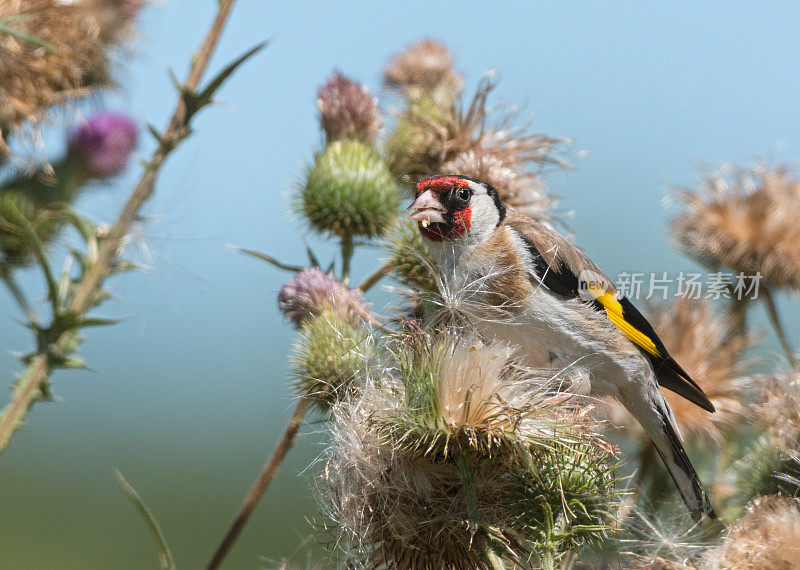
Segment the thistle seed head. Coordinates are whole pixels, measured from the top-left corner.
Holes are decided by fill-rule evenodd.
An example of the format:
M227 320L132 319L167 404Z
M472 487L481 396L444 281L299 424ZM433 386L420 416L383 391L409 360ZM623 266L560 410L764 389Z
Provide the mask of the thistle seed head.
M750 169L727 169L719 174L706 176L701 189L681 189L677 195L686 207L672 221L672 231L677 247L707 265L714 267L725 266L749 276L762 275L769 284L779 288L800 290L800 226L797 222L796 213L800 208L800 180L786 167L768 168L760 164Z

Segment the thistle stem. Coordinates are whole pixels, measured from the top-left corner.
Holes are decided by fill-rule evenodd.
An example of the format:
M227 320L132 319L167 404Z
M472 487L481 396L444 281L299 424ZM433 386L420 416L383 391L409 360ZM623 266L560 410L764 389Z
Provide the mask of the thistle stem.
M391 273L392 268L394 267L392 263L387 262L376 270L363 281L358 287L362 292L366 292L382 279Z
M730 337L740 336L746 333L747 321L747 311L749 307L750 298L746 296L739 298L736 292L730 287L731 300L728 310L730 317L730 329L728 333Z
M789 362L794 368L798 368L798 364L779 317L775 301L769 288L762 284L762 290L768 313L771 323L785 352Z
M293 445L309 404L309 400L305 397L301 397L289 422L275 449L263 467L262 470L245 497L234 519L221 543L220 543L206 569L211 570L218 568L232 547L267 488L277 473L286 455Z
M67 311L80 318L96 303L98 292L111 271L112 262L117 258L132 227L139 217L140 210L153 194L159 172L170 153L191 133L190 122L196 110L188 109L183 92L194 93L198 87L218 42L235 0L219 0L218 6L214 21L205 36L199 50L193 57L190 70L174 109L172 116L145 168L136 186L131 192L116 221L103 242L95 261L77 285ZM48 379L52 371L48 350L54 347L41 347L16 385L12 399L0 414L0 452L7 446L14 432L24 423L24 419L31 406L41 395L41 387ZM64 351L69 349L71 336L68 332L63 334L54 342L55 348Z
M341 241L342 268L341 275L341 280L346 286L349 282L351 263L354 251L354 247L353 240L351 235L345 235Z
M476 528L473 544L475 549L488 567L497 570L507 570L500 556L495 553L491 547L487 530L479 511L476 484L476 478L479 467L476 459L469 454L464 454L456 459L456 467L463 486L465 505L469 522Z

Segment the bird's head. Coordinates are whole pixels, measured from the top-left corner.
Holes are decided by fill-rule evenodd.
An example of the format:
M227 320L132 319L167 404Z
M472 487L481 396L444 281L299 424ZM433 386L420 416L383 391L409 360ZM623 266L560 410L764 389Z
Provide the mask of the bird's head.
M416 200L409 208L411 219L417 221L419 229L423 237L434 242L450 241L468 237L487 237L504 219L506 210L496 190L490 185L468 177L453 175L442 175L423 179L416 185Z

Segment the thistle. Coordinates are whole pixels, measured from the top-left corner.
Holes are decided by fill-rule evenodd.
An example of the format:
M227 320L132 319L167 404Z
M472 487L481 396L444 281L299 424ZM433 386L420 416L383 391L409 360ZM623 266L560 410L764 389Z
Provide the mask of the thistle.
M110 70L113 59L113 48L121 44L131 28L132 22L143 3L135 1L89 0L78 2L64 2L53 0L10 0L0 4L0 19L8 29L0 33L0 77L4 78L0 84L0 154L6 147L6 137L24 125L34 127L45 118L52 107L86 96L113 83Z
M393 171L397 176L412 180L436 174L459 174L484 179L495 185L501 197L510 204L540 219L546 219L548 210L555 202L555 198L548 195L537 173L547 166L566 167L565 163L559 155L560 147L569 141L529 132L527 127L514 128L514 112L498 117L494 116L487 106L487 97L496 84L486 79L465 109L458 105L443 107L426 97L411 101L405 112L399 116L396 126L387 142L387 151ZM537 168L536 172L527 172L531 164Z
M294 278L282 286L278 295L278 305L283 314L299 327L309 320L326 312L334 313L341 318L355 324L371 319L368 305L360 291L356 289L349 289L331 275L316 267L311 267L299 271Z
M749 410L754 426L760 435L750 446L745 454L732 468L737 502L742 505L760 495L781 493L796 494L800 488L800 373L792 369L785 372L756 377L752 380L753 384L763 386L760 401Z
M382 123L377 99L369 94L367 89L338 72L332 75L318 91L317 100L317 107L320 114L320 122L325 134L328 143L340 139L355 139L369 144L374 142Z
M748 506L745 515L729 530L723 543L707 555L703 569L708 570L745 570L791 568L800 567L800 500L795 498L774 496L763 496L751 502Z
M678 247L707 265L728 267L751 277L760 272L768 283L777 288L800 290L800 227L794 214L800 207L800 183L787 168L768 169L761 164L752 169L735 169L731 177L724 174L706 176L700 189L681 189L677 198L685 204L685 209L673 219L673 235Z
M496 155L492 150L477 149L463 152L442 165L441 169L443 173L455 173L477 179L488 183L494 187L505 204L529 216L539 220L546 220L550 218L550 211L557 201L557 197L548 193L545 185L539 176L524 170L524 162L514 163L516 157L512 154L504 159Z
M68 136L66 156L46 172L44 168L32 175L20 175L5 181L0 189L0 250L12 264L23 264L29 262L39 247L36 242L44 246L48 245L58 236L72 204L83 187L93 179L103 179L119 173L124 169L136 144L138 133L135 123L125 115L118 113L99 113L89 117L85 123L72 130Z
M335 236L347 240L357 237L374 238L382 235L397 217L400 197L399 188L386 165L375 151L365 144L357 141L338 140L331 143L317 156L314 164L308 171L305 184L300 192L300 200L297 208L305 217L312 229L324 235Z
M413 292L433 292L437 291L436 280L436 265L431 255L426 249L415 223L406 220L397 224L389 233L386 239L386 247L390 254L389 262L395 277Z
M334 521L338 547L344 551L347 563L373 568L388 565L398 568L500 568L505 564L527 567L552 564L578 545L597 540L606 533L615 506L610 448L585 430L585 418L579 409L553 400L551 378L516 367L509 348L451 336L432 341L424 336L401 343L395 351L396 365L363 391L359 398L342 402L334 408L333 442L325 480L330 514Z
M138 127L128 116L120 113L102 112L90 116L86 121L71 132L68 141L68 159L78 164L89 178L105 179L121 173L127 166L130 157L137 144L138 138Z
M374 353L374 346L368 329L344 317L335 311L326 311L308 320L301 329L300 336L296 342L290 357L290 368L298 396L307 398L321 410L326 410L334 403L345 397L363 381Z
M453 101L460 91L464 79L454 69L451 55L447 47L433 39L424 39L410 45L403 51L393 57L384 72L384 80L387 87L401 91L408 99L416 100L423 96L431 97L440 105L445 106Z

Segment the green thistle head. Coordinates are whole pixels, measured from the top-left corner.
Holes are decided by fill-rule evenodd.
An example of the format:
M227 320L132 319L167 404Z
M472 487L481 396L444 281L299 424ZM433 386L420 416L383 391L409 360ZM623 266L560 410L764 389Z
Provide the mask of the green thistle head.
M389 233L386 242L386 246L391 255L390 260L395 277L404 285L414 291L437 292L435 276L436 266L435 261L422 242L422 238L414 222L405 220L396 225Z
M15 263L25 263L30 260L36 248L35 239L44 244L49 243L57 234L63 220L63 209L54 204L49 208L42 208L30 193L23 190L9 189L3 189L0 193L0 251L11 261ZM36 236L32 242L31 229Z
M415 180L438 172L443 159L441 142L434 126L445 123L454 116L452 110L441 107L432 98L423 96L410 102L406 111L399 117L395 126L388 138L385 149L392 172L397 176Z
M333 448L326 472L332 516L340 532L338 544L359 563L368 567L419 568L498 568L490 559L509 567L539 567L553 564L574 548L604 538L614 517L617 499L613 459L604 442L577 425L585 421L577 408L553 403L550 375L521 371L513 364L508 347L449 337L431 341L425 335L403 340L395 352L397 363L377 384L334 407Z
M327 311L307 321L301 330L301 334L296 343L291 358L291 373L294 378L295 387L299 395L309 397L318 408L325 410L352 390L355 383L364 378L373 352L372 340L367 330L333 311Z
M304 215L313 229L321 234L349 238L357 236L369 238L381 236L397 217L400 198L399 187L385 163L372 148L362 142L347 140L338 140L331 143L317 156L314 164L308 171L306 182L301 191L297 210Z

